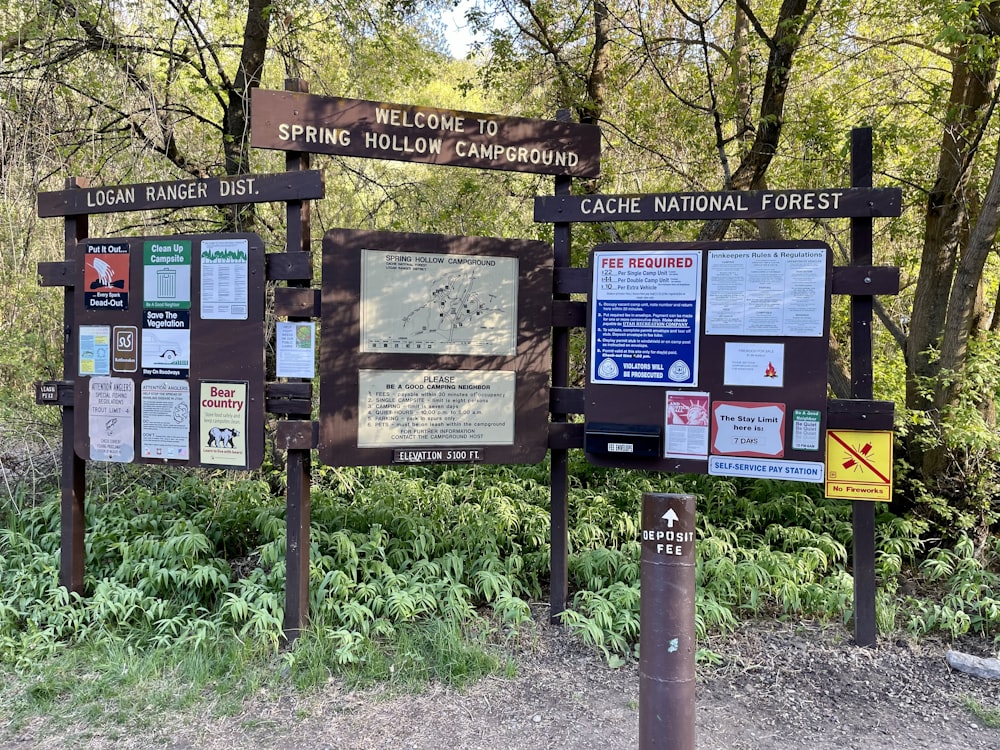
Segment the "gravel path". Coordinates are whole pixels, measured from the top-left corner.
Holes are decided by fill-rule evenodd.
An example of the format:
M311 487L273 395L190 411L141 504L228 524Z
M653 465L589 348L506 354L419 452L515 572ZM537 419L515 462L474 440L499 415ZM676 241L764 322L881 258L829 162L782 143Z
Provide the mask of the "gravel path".
M597 655L560 630L540 624L534 636L526 639L516 655L519 670L514 678L489 677L460 692L432 684L422 694L395 696L382 689L348 692L336 681L307 696L290 692L261 694L245 704L238 716L218 717L210 704L153 722L156 728L135 735L126 727L74 727L53 735L41 721L20 729L16 735L5 734L0 721L0 750L37 748L213 750L266 747L272 750L530 750L553 747L577 750L633 750L638 747L638 674L636 664L610 670ZM936 641L886 641L869 650L853 646L844 627L757 623L708 645L725 660L719 667L699 666L697 694L697 747L701 750L997 750L1000 746L1000 729L988 727L967 705L972 702L1000 717L1000 682L983 680L951 670L944 659L948 644ZM955 648L988 657L990 644L967 638Z

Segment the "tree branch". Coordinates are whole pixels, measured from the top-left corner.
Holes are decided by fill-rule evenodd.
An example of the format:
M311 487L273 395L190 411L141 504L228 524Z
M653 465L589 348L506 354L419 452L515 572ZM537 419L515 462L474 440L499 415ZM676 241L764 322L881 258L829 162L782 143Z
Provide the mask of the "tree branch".
M789 84L795 55L810 24L819 6L819 2L807 13L808 0L783 0L776 25L776 35L771 46L755 137L748 152L742 158L729 183L724 186L728 190L753 190L763 179L777 149L783 124L783 113L785 98ZM730 220L720 219L706 222L699 234L699 240L719 240L724 236L730 225ZM749 13L749 9L744 9L755 28L760 25Z

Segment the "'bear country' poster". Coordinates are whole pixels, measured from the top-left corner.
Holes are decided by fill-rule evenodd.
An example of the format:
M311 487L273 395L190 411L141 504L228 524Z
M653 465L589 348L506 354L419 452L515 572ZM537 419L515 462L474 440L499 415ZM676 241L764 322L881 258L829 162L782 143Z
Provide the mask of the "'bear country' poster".
M247 467L247 454L245 438L246 426L247 382L218 382L200 381L199 435L201 442L201 463L224 466Z

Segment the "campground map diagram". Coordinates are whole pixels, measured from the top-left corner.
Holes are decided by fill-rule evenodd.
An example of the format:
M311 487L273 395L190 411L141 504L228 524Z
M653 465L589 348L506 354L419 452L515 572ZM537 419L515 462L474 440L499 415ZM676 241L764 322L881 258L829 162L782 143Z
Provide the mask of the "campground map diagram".
M408 352L503 356L516 355L516 304L518 267L517 258L363 250L361 304L361 350L367 352Z
M403 327L416 336L426 334L430 337L443 338L451 342L464 337L472 329L488 318L491 313L498 313L502 311L497 295L491 292L482 292L476 288L476 279L474 273L458 272L445 278L431 293L431 300L415 309L403 318Z

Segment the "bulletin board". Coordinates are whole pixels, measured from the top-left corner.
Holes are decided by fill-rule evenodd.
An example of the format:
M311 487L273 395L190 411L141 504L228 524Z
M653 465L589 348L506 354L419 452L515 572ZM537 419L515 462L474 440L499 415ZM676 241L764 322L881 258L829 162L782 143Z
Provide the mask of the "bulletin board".
M820 242L752 242L605 244L591 252L586 401L586 450L588 459L597 465L719 475L823 482L832 263L831 248Z
M76 275L80 293L75 295L75 342L78 370L74 385L76 455L86 460L251 470L262 463L264 447L264 243L258 235L246 233L86 239L76 246Z

